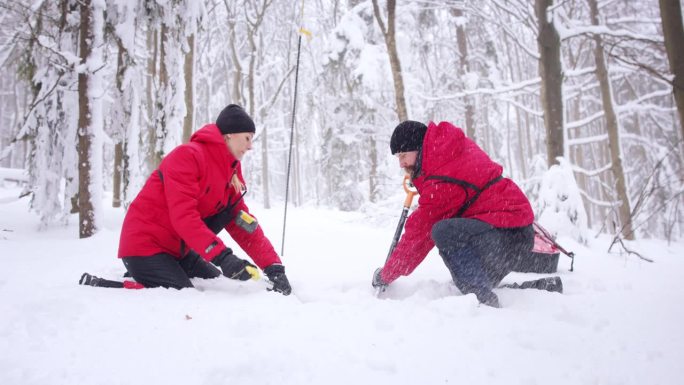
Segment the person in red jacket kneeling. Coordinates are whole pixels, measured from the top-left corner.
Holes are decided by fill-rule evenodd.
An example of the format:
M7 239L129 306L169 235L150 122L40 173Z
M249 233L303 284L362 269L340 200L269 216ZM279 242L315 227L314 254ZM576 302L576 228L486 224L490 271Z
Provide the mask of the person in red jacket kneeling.
M243 198L246 192L240 161L251 148L255 130L254 122L240 106L232 104L223 109L214 124L207 124L192 135L190 142L177 147L163 159L158 169L152 173L126 213L121 232L118 255L133 278L145 287L187 288L193 286L189 278L217 278L221 273L230 279L247 280L259 274L252 263L237 257L216 234L224 228L274 284L273 290L288 296L292 291L280 259L256 220L251 214Z
M391 153L398 156L400 166L404 168L420 195L417 209L408 217L403 235L383 267L376 270L372 283L374 287L383 289L399 277L409 275L421 263L432 248L436 246L456 285L463 294L474 293L480 303L500 308L499 299L492 290L509 273L515 269L520 255L532 248L534 233L532 225L534 216L530 203L522 191L512 180L502 177L502 167L490 159L488 155L463 133L461 129L447 122L425 124L414 121L404 121L395 128L390 141Z

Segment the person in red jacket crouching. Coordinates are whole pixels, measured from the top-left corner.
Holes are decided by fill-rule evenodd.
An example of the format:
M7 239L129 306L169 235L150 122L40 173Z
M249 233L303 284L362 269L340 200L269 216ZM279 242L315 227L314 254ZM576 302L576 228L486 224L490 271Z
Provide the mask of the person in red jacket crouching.
M258 277L258 271L253 264L236 256L216 234L225 228L227 232L274 284L272 289L285 295L291 294L291 288L280 259L254 217L250 214L243 198L246 192L240 161L251 148L255 130L254 122L240 106L232 104L223 109L214 124L207 124L192 135L189 143L178 146L163 159L158 169L152 173L126 213L121 232L118 254L131 277L144 287L163 287L179 289L193 287L190 278L215 278L221 275L242 281Z
M519 256L532 248L534 233L532 225L534 216L530 203L522 191L512 180L502 177L502 167L490 159L488 155L463 133L461 129L447 122L425 124L414 121L404 121L395 128L390 141L391 153L398 156L400 166L404 168L420 195L417 209L408 217L403 235L383 267L375 271L372 283L374 287L383 289L398 278L412 273L435 245L457 286L463 294L474 293L480 303L500 308L498 297L492 290L516 266Z

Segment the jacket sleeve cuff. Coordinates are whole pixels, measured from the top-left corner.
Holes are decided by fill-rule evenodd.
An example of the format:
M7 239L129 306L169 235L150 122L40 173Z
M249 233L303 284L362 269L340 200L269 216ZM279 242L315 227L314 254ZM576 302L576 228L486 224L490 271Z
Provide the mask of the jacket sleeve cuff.
M200 251L200 255L207 261L210 262L219 254L227 248L219 239L215 239L214 241L203 250Z

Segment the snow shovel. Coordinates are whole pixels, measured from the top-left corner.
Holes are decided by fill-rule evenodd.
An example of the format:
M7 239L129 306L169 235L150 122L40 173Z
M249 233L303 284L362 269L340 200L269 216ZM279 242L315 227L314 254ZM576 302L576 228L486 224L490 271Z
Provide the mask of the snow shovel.
M405 223L408 215L409 210L415 195L418 195L417 191L413 185L410 180L410 176L408 174L404 177L402 185L407 195L404 201L401 215L388 253L386 258L385 263L386 264L393 252L401 236L403 229ZM383 292L384 292L386 287L378 287L377 290L376 295L378 295Z

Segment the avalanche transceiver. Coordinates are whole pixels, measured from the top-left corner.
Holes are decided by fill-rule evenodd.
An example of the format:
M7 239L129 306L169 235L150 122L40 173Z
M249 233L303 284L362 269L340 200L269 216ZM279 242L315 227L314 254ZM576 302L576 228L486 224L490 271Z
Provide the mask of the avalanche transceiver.
M241 209L235 220L236 225L242 228L249 233L254 232L258 225L258 221L252 216L248 213Z

